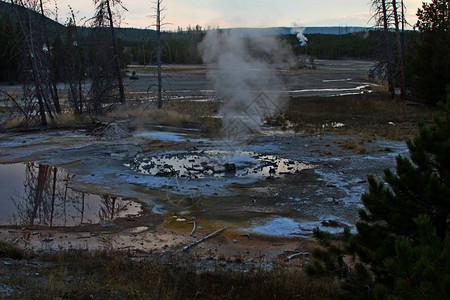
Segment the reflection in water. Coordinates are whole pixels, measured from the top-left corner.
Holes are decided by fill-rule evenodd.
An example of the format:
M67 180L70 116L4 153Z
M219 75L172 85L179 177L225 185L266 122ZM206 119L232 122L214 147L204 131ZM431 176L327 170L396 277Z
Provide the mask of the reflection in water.
M16 187L8 199L4 199L0 204L0 210L11 210L11 206L4 202L12 201L14 208L9 212L2 214L0 221L0 225L31 225L54 226L75 226L83 224L97 223L112 220L119 217L125 217L128 215L137 215L141 210L141 206L133 201L110 195L95 195L73 190L69 186L73 176L60 168L46 165L38 164L32 162L25 165L23 180L23 186L21 189ZM15 164L16 168L23 168L24 164ZM4 194L8 195L8 191L0 191ZM0 164L0 168L4 166ZM0 172L4 176L4 172Z

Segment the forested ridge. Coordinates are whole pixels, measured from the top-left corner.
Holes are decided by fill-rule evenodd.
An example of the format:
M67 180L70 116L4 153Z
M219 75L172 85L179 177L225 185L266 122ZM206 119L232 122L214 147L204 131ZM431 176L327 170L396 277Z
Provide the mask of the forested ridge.
M285 28L279 30L280 36L290 44L296 54L305 54L320 58L332 59L349 58L369 59L374 58L373 47L375 40L379 38L379 34L375 31L365 31L342 34L326 34L316 33L308 34L309 44L305 47L300 47L294 34L288 34L289 30ZM202 60L197 46L202 40L206 31L197 25L192 27L180 28L176 31L166 31L162 33L164 52L162 59L163 63L186 64L201 64ZM154 64L154 54L156 46L156 31L151 29L125 28L116 28L116 35L121 53L122 65L131 64ZM16 38L20 35L17 31L18 21L15 17L16 13L10 3L0 2L0 44L2 48L1 54L15 57L20 56L20 42ZM86 54L91 53L96 46L97 41L94 37L94 32L109 30L105 28L95 28L82 23L76 25L79 46L83 48ZM68 34L69 26L61 24L45 16L47 30L51 41L65 40ZM18 81L16 74L17 62L2 60L0 68L0 81ZM16 5L22 17L30 14L32 19L38 20L41 16L37 13ZM350 31L342 27L342 32ZM257 32L259 29L248 29ZM319 29L315 28L315 32ZM332 31L336 31L334 27Z

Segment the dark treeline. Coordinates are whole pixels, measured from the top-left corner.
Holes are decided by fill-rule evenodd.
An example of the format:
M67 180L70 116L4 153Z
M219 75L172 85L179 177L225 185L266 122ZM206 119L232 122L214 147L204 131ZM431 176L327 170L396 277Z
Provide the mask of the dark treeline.
M361 59L376 59L378 54L377 43L382 37L381 32L373 30L372 31L352 33L339 35L331 34L308 34L308 45L301 48L295 34L288 34L280 37L293 47L293 50L296 55L310 55L316 58L323 59L342 59L346 58ZM182 32L172 33L168 32L164 33L165 56L163 58L163 63L190 64L197 64L202 63L201 55L198 50L198 44L202 41L205 31L198 31ZM123 34L120 39L125 51L127 63L148 64L152 64L152 59L156 46L156 42L151 31L146 35L142 35L143 30L134 29L131 36ZM409 45L417 32L409 31L405 33L405 43Z
M21 83L23 92L18 96L0 88L0 93L12 102L22 115L24 125L37 124L46 125L55 121L64 109L69 108L77 116L87 113L91 115L101 114L105 107L117 103L126 104L123 82L123 69L129 64L157 64L157 35L155 31L115 27L122 16L111 8L121 4L116 0L107 0L95 2L97 11L93 17L81 24L72 10L64 26L51 20L51 11L47 10L43 1L37 0L22 1L0 2L0 82L6 82L10 84ZM197 47L205 35L199 26L184 31L163 33L162 44L163 49L161 58L163 63L202 63ZM60 97L59 93L64 92L57 86L61 83L65 83L67 93Z
M306 54L317 58L334 59L348 58L365 59L375 59L374 46L380 37L380 33L376 31L367 31L340 35L324 34L311 34L307 36L309 41L306 47L300 47L296 36L292 34L286 34L281 37L293 47L295 55ZM21 69L25 67L23 60L26 55L23 51L23 38L20 33L20 28L9 3L0 2L1 9L0 18L0 81L7 82L19 82L24 80ZM99 36L106 36L109 28L105 27L80 26L69 20L68 24L62 25L46 17L46 25L50 42L55 49L55 53L65 54L57 47L72 48L75 43L78 53L83 55L82 61L84 70L88 66L94 65L94 54L99 48ZM125 28L116 28L116 36L122 67L131 64L147 65L155 63L156 49L156 31L147 29ZM206 32L199 25L184 30L180 28L175 32L163 32L162 38L163 48L162 62L168 64L202 64L202 59L197 46L202 40ZM33 12L34 18L39 18L38 14ZM65 79L63 74L59 74L61 80ZM75 34L77 40L73 41ZM72 43L71 47L66 43Z
M340 59L344 58L365 59L376 59L378 50L377 47L377 43L382 37L382 32L375 30L371 30L369 31L338 35L324 34L312 34L308 35L308 41L306 52L311 55L317 58L328 59ZM416 33L412 31L407 31L405 34L406 43L410 43Z
M19 76L19 71L21 67L23 54L21 50L23 41L21 40L18 26L15 26L10 17L6 15L2 15L0 18L0 48L1 46L0 55L0 81L6 81L13 82L18 80Z
M61 82L69 83L75 112L81 113L87 109L99 110L102 105L117 96L107 91L120 90L120 69L130 64L147 65L155 65L157 60L157 34L155 30L130 28L114 28L115 33L114 38L110 36L111 28L108 17L103 14L96 15L105 18L97 22L95 16L88 21L79 22L74 14L68 18L64 25L50 19L46 11L39 7L40 1L24 1L28 6L23 6L0 1L0 82L17 83L34 83L36 92L41 93L43 98L54 99L44 101L39 109L44 110L51 116L51 110L59 111L56 84ZM295 34L279 34L279 39L291 47L295 55L307 55L322 59L371 59L378 62L377 68L373 69L372 76L389 82L390 96L394 96L394 86L402 86L402 97L405 97L405 88L421 98L433 103L435 96L445 97L445 84L447 79L438 80L434 79L422 80L429 75L442 74L448 64L447 49L448 31L428 31L426 26L419 26L419 32L393 29L391 19L379 14L379 26L372 30L342 34L307 34L308 42L306 46L301 46ZM202 59L198 46L207 32L198 25L171 32L162 32L162 53L161 62L167 64L202 64ZM88 95L89 99L101 98L94 107L86 108L86 99L82 99L80 85L88 79L100 87ZM114 77L119 82L118 87L109 85ZM383 20L389 21L386 28L382 28ZM435 47L435 41L439 41L440 47ZM431 61L429 55L434 57Z
M0 14L0 82L22 82L27 79L23 75L29 61L23 59L28 56L22 34L17 20L13 14ZM66 55L69 49L76 50L82 57L83 69L94 65L95 53L102 46L99 42L99 36L102 40L108 32L108 28L97 28L76 26L69 24L65 26L54 26L49 36L51 47L55 54ZM122 67L131 64L149 65L155 63L156 55L156 31L128 28L118 28L116 36ZM163 51L162 62L168 64L201 64L202 60L197 46L202 40L205 32L201 30L179 32L164 32L162 42ZM60 72L59 80L66 81L65 72Z
M340 35L324 34L308 34L309 44L305 47L300 47L295 35L283 35L283 39L292 45L296 54L306 54L321 58L337 59L342 58L373 58L373 50L374 41L377 37L377 32L361 32ZM20 61L24 54L20 52L20 43L21 37L18 31L18 25L13 12L9 3L0 2L1 9L0 18L0 52L1 58L5 58L0 61L0 81L9 82L20 81L18 69L20 69ZM163 32L163 53L162 62L170 64L202 64L201 56L198 50L198 46L206 32L198 25L194 27L189 27L184 30L180 28L175 32ZM147 29L127 28L117 28L116 33L122 65L133 64L147 65L155 63L156 39L156 31ZM64 26L46 17L48 35L55 46L61 46L61 42L72 39L75 30L76 32L78 44L85 56L84 61L85 65L92 65L93 53L98 46L97 35L106 34L109 28L94 28L90 26L76 26L76 30L68 24ZM33 12L34 18L38 18L37 13Z
M202 64L202 59L198 47L199 44L203 39L205 32L201 30L196 31L180 32L173 33L171 32L164 32L162 35L162 47L163 49L162 62L168 64ZM124 63L127 64L133 64L146 65L155 63L157 41L153 31L147 30L142 30L140 31L148 33L139 39L133 38L139 35L139 31L131 38L125 35L120 36L119 40L122 47Z

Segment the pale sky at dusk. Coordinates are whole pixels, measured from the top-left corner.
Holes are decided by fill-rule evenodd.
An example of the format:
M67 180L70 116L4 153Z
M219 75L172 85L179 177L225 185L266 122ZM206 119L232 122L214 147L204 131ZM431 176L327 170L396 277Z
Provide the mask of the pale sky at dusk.
M178 25L184 27L199 24L204 28L208 26L224 28L235 27L264 27L291 26L295 23L301 26L372 26L369 22L371 16L369 0L241 0L164 0L163 5L166 9L165 13L166 17L165 22L170 23L165 29L176 29ZM131 27L144 28L152 25L155 21L148 16L154 14L154 3L150 0L122 0L128 11L124 13L125 20L122 24L123 27ZM76 11L79 18L84 16L89 17L93 16L94 7L93 0L58 0L59 14L59 21L63 23L66 18L68 3ZM417 0L404 0L407 7L407 19L411 25L417 20L415 14L423 1Z

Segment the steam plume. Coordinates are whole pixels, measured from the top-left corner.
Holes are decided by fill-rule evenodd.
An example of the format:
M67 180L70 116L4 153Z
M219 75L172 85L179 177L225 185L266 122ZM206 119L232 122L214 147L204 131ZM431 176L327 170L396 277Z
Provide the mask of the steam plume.
M214 30L208 31L200 47L204 62L209 65L208 77L211 81L216 93L224 102L219 112L223 117L223 128L234 127L231 129L241 133L258 131L265 117L271 116L279 111L283 106L284 101L280 96L281 84L276 75L276 67L287 67L293 63L289 47L284 46L275 36L251 36L244 37L240 34L233 34L233 32L222 32Z
M302 27L297 26L294 22L294 25L291 30L292 35L293 34L296 34L296 36L300 43L300 46L304 46L306 45L308 41L307 37L303 34L305 29L306 28Z

